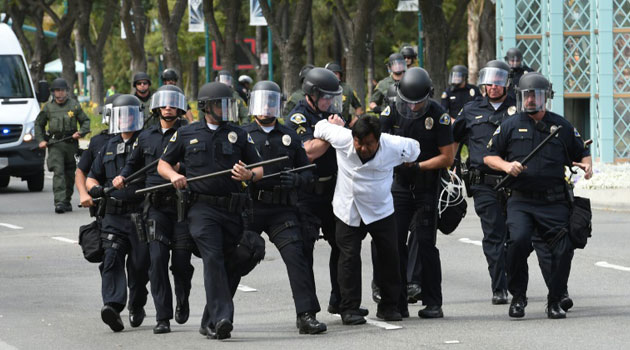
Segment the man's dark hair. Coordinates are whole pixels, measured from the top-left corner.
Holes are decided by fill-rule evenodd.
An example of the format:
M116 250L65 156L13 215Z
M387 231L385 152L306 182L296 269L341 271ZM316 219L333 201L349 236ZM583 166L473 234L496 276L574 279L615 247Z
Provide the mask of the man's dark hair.
M373 133L376 140L380 140L381 128L380 123L378 117L372 115L364 114L358 118L357 122L353 125L352 130L352 136L357 138L361 140Z

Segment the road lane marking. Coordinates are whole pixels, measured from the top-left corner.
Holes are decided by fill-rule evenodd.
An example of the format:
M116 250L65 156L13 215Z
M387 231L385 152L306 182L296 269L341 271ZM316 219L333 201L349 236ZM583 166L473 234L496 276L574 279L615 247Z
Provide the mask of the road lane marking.
M239 284L237 288L239 290L243 292L257 292L257 289L250 287L245 285Z
M458 344L461 342L458 340L448 340L443 343L447 344Z
M621 271L630 272L630 267L627 267L619 265L611 264L605 261L600 261L595 263L595 266L613 269Z
M55 236L50 238L63 242L67 243L76 244L79 242L77 241L63 237L57 236Z
M0 226L2 226L13 229L22 229L24 228L19 226L6 223L0 223Z
M9 350L17 350L17 348L5 342L0 339L0 349Z
M393 330L400 329L404 328L402 326L394 325L381 321L376 320L369 318L366 317L366 323L386 330ZM342 317L338 314L333 314L333 316L340 318Z
M460 238L459 241L463 243L476 245L478 246L482 246L482 242L481 241L471 240L467 238Z

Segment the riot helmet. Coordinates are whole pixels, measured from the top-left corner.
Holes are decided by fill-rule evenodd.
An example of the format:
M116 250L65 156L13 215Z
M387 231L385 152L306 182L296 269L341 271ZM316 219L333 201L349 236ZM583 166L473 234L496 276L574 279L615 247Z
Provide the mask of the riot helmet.
M232 122L237 122L238 120L237 104L233 96L233 91L230 87L223 83L217 81L204 84L201 88L198 94L198 107L203 113L212 117L218 123L231 121Z
M307 73L302 85L302 89L317 111L333 114L341 113L342 109L342 90L339 79L336 77L334 73L327 69L318 67L314 67Z
M400 54L402 54L404 58L409 59L415 60L417 56L417 55L413 47L409 46L405 46L401 49Z
M405 118L413 119L422 118L430 106L430 98L433 94L433 90L432 81L427 71L422 68L414 67L408 70L397 85L396 108L398 112Z
M404 73L407 69L407 65L405 59L403 55L399 53L394 53L389 56L388 63L387 67L389 72L395 74L400 74Z
M504 58L505 60L509 65L511 69L520 68L522 65L523 55L521 51L517 48L516 47L508 49L508 50L505 57Z
M161 73L161 79L164 84L168 84L165 82L169 81L173 81L171 82L177 83L179 78L177 73L174 69L168 68Z
M330 62L325 65L325 68L331 71L337 75L340 80L343 74L343 70L341 66L341 65L336 62Z
M253 83L253 79L247 75L241 75L240 77L239 75L238 81L242 84L251 84Z
M59 104L60 103L64 103L67 100L68 96L68 92L69 88L68 84L66 80L62 78L58 78L54 79L50 86L50 90L53 95L54 100L60 100Z
M115 93L106 98L104 105L100 107L100 111L99 111L102 117L102 124L107 125L109 125L109 123L111 116L112 105L114 100L122 94L118 93Z
M499 60L492 60L487 63L479 72L478 85L495 85L502 86L506 88L509 86L510 67L504 62Z
M171 121L177 118L177 117L186 113L187 105L186 97L181 89L175 85L164 85L157 90L152 96L150 107L150 110L158 115L163 119L167 121ZM174 108L178 111L175 116L164 117L159 109L163 107L170 107Z
M456 65L452 67L451 72L449 76L449 84L454 85L452 86L457 86L467 81L468 73L468 68L462 65Z
M283 98L279 85L272 81L265 80L255 84L250 95L248 107L250 116L254 116L262 125L271 124L281 115Z
M136 91L140 93L140 94L144 94L148 92L151 82L150 78L148 74L144 72L137 72L133 77L133 86L135 87ZM143 82L145 82L148 84L143 84Z
M305 64L301 69L299 75L301 85L303 83L306 76L309 71L315 67L311 64Z
M234 86L233 85L233 80L232 76L229 71L225 70L222 70L217 73L216 81L220 82L230 87Z
M542 74L534 72L524 75L520 80L516 90L517 110L520 112L524 112L532 114L545 110L547 102L550 102L553 97L553 91L550 83Z
M109 128L109 133L113 134L129 132L134 132L142 129L144 122L144 115L142 109L142 104L138 98L129 94L123 94L113 100Z

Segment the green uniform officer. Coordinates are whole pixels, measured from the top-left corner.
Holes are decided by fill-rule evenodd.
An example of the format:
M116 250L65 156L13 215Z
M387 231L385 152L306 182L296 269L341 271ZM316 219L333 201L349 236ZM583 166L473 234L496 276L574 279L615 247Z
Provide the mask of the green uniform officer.
M78 150L78 138L90 132L90 120L84 113L77 101L68 98L68 84L63 78L57 78L50 85L54 95L53 100L45 105L39 114L35 122L35 137L39 144L39 149L49 147L47 163L49 171L53 172L53 186L55 209L55 213L62 213L73 210L70 201L73 193L74 181L74 175L76 168L76 161L74 157ZM48 146L49 139L55 143ZM69 139L61 142L57 141L69 137ZM44 132L48 123L48 133ZM77 125L81 127L77 131Z
M330 62L326 64L325 68L332 71L338 78L343 91L342 94L342 111L341 116L348 126L352 127L360 115L363 115L363 107L353 87L347 83L342 81L343 71L342 66L335 62ZM354 115L350 116L350 106L354 107Z
M137 72L133 77L133 87L135 88L135 92L132 94L140 100L141 104L141 111L144 115L144 129L148 128L155 125L159 125L159 117L155 116L151 114L150 106L152 97L152 93L150 89L151 83L150 77L147 73L143 72Z
M299 74L300 82L300 88L294 91L287 100L284 105L283 114L286 117L288 117L290 113L298 104L301 100L305 100L305 94L301 87L303 83L304 79L306 75L314 66L311 64L305 64L301 69Z
M392 85L399 81L402 77L407 68L406 61L402 54L398 53L394 53L389 56L387 67L390 75L379 82L373 91L369 105L369 108L376 113L380 113L385 106L383 102L388 89Z

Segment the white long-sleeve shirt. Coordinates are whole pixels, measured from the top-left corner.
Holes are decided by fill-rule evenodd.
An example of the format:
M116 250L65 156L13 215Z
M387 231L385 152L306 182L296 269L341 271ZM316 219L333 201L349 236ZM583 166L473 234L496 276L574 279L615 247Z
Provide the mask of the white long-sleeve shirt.
M334 197L332 202L334 214L348 226L358 227L362 223L369 224L393 214L394 208L391 190L393 179L393 168L405 162L414 162L420 154L420 147L419 142L413 139L382 133L379 142L379 147L374 157L364 164L360 159L354 146L351 130L330 123L326 120L321 120L315 126L314 137L329 142L336 152L338 167L338 173Z

